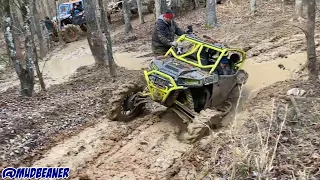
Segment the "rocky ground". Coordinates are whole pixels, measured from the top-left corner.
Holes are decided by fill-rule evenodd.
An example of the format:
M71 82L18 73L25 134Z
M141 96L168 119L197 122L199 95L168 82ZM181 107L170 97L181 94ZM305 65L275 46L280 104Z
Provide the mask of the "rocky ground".
M178 117L169 112L159 115L165 108L151 105L145 114L133 121L127 123L110 121L105 116L110 108L108 102L118 85L131 80L141 80L142 72L119 68L116 81L110 77L107 70L88 66L78 69L68 82L49 87L47 92L36 93L32 98L19 97L17 85L0 94L0 167L15 166L66 166L72 168L72 179L194 179L217 177L221 178L246 179L268 178L275 177L285 179L301 178L310 179L319 179L319 125L320 109L319 105L320 87L319 83L300 80L280 82L263 89L253 98L248 100L240 112L227 127L214 131L200 142L193 144L185 144L179 140L179 134L185 130L185 126ZM289 23L292 16L292 6L286 5L284 14L278 3L264 1L259 4L259 12L255 15L250 15L247 10L249 3L226 3L218 6L218 16L221 27L210 30L204 30L204 10L200 9L177 20L182 28L192 23L197 34L206 34L220 40L226 40L228 45L247 48L248 57L254 61L259 62L270 60L305 50L304 36L300 30L283 24ZM137 54L150 51L149 47L154 19L153 15L147 15L145 24L141 25L136 19L133 23L134 32L129 41L121 30L122 26L112 28L114 43L122 46L117 48L117 52L134 50ZM293 102L285 93L295 87L301 88L307 91L307 98L297 98ZM189 22L190 18L198 21Z

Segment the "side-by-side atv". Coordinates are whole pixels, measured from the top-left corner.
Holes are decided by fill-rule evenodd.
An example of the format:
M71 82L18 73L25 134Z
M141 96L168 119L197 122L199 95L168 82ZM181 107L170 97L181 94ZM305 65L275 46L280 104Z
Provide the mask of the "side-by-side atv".
M145 85L140 85L133 83L123 84L114 94L113 98L110 100L112 108L110 114L110 119L118 121L128 121L134 118L143 112L144 106L147 102L154 101L159 103L171 109L183 119L185 123L188 123L187 131L184 137L190 142L197 140L209 130L208 126L211 127L219 127L224 116L230 112L232 104L228 99L238 93L239 87L246 83L248 75L242 68L246 58L245 52L238 49L229 48L217 43L208 42L191 35L182 35L177 40L179 47L173 47L165 54L164 58L154 58L151 62L149 70L144 71L145 81ZM231 67L232 71L223 71L221 64L222 61ZM228 74L220 72L230 72Z
M84 9L84 0L73 0L68 2L62 3L59 6L58 11L60 23L61 24L62 36L63 40L68 43L76 41L80 37L80 33L78 29L79 26L83 32L87 32L87 28L85 16L85 11L83 10L78 12L76 11L72 11L72 10L76 5ZM56 43L57 42L59 41L58 30L56 26L53 33L53 39ZM53 17L53 21L57 21L57 17Z

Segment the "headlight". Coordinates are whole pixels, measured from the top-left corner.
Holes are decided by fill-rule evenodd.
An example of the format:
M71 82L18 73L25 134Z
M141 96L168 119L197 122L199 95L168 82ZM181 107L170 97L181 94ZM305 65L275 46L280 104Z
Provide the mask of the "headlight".
M158 70L158 68L154 62L152 60L149 66L150 69Z
M178 82L180 83L178 84L193 85L200 85L201 83L201 81L199 80L191 79L183 78L179 78Z

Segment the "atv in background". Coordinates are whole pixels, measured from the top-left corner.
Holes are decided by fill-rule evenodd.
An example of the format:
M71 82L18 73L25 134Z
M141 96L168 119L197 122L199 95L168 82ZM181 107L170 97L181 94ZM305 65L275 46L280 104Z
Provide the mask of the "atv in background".
M132 82L122 85L114 93L110 102L112 107L109 118L116 121L127 121L131 120L139 115L143 112L145 104L149 102L156 102L167 107L168 109L173 111L182 118L184 122L188 124L187 131L184 135L184 139L188 142L193 142L199 139L209 131L208 127L217 128L221 126L222 118L230 112L232 105L230 101L232 97L236 99L239 94L239 87L246 83L248 75L242 68L246 58L245 52L241 50L227 47L223 45L211 41L203 40L193 35L181 35L177 40L179 47L169 49L163 58L158 57L153 59L150 64L149 70L144 71L145 82ZM229 64L233 71L229 74L221 74L221 62Z
M74 0L72 1L60 4L58 10L62 33L63 40L68 43L68 42L72 42L78 40L80 33L78 27L84 32L87 32L87 28L86 24L84 6L83 0ZM57 26L54 31L53 36L54 41L59 41L58 35L58 31ZM54 17L53 20L55 23L58 17ZM76 9L75 11L75 6L78 6L80 10Z

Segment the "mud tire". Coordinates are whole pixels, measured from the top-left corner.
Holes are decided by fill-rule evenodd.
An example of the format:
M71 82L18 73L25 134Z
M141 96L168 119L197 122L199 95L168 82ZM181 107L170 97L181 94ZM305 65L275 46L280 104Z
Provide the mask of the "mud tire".
M223 117L229 113L232 107L232 103L228 102L229 106L224 110L223 111L214 109L210 109L208 108L204 110L200 111L200 113L194 118L193 122L189 123L187 127L187 132L184 134L183 139L186 143L193 143L199 140L203 137L208 133L211 127L215 127L215 129L219 128L223 125L221 124Z
M216 128L218 128L222 125L221 124L222 117L220 117L221 112L211 109L205 109L207 110L203 110L194 118L193 122L189 123L187 127L187 132L184 134L183 139L186 143L193 143L203 137L209 131L209 127L216 126Z
M67 25L64 29L62 33L63 39L66 43L68 43L72 42L77 41L80 35L79 31L77 27L78 26L72 25Z
M81 26L80 24L80 28L83 32L87 32L88 30L87 25L86 24L82 24Z
M143 91L143 87L131 82L132 83L125 84L119 87L117 91L114 91L112 99L110 100L111 108L109 116L109 119L113 121L122 121L126 122L129 121L133 119L142 113L144 109L144 104L140 104L139 106L135 107L129 115L126 115L122 114L122 105L124 101L128 98L128 96L135 94L135 93Z

